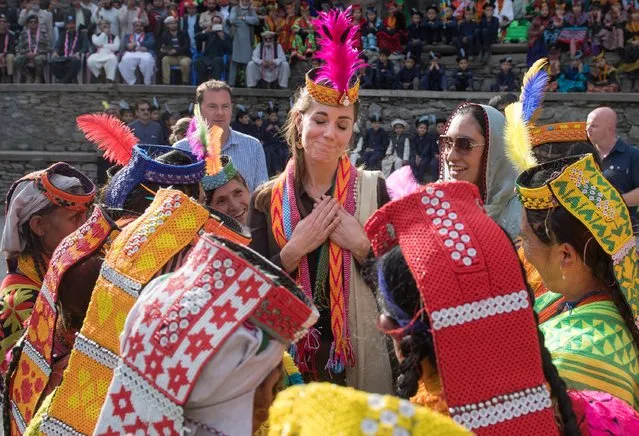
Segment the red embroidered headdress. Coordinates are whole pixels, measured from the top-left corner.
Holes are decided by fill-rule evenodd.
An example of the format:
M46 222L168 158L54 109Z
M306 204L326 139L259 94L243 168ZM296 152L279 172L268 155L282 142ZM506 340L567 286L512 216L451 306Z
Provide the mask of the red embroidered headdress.
M395 246L399 246L420 291L425 313L429 317L437 359L437 368L451 417L458 423L480 435L529 434L549 435L558 434L549 391L542 369L542 360L532 306L517 255L507 235L484 211L477 187L467 182L445 182L429 185L423 190L386 205L371 217L365 227L376 255L381 256Z

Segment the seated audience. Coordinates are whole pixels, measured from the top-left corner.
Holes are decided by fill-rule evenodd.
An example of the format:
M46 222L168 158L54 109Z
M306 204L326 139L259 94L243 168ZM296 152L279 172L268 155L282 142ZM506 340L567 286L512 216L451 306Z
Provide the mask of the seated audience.
M77 80L77 76L82 67L82 60L81 56L88 51L88 41L86 32L76 30L75 17L69 16L67 19L64 32L60 35L51 59L49 63L52 73L56 79L63 83L70 83Z
M15 53L16 49L16 39L14 34L10 30L10 25L6 15L0 13L0 75L3 83L10 83L13 81Z
M222 80L222 74L226 72L226 65L228 64L232 51L232 37L224 31L222 24L213 24L210 31L201 34L197 36L198 45L202 40L204 43L204 49L201 56L196 59L195 63L198 79L198 83L202 83L211 79Z
M160 51L163 55L161 60L162 68L162 80L165 85L170 84L171 72L170 67L176 65L180 67L182 84L185 85L190 84L190 75L191 59L190 40L189 35L185 32L178 29L178 19L172 16L168 16L164 21L166 29L162 36L162 45Z
M278 88L287 89L290 75L290 68L285 56L283 48L275 39L276 34L269 30L261 33L261 42L257 44L253 52L251 61L248 63L246 73L246 81L247 87L252 88L256 87L261 80L266 88Z
M26 83L42 83L44 67L47 57L51 50L50 40L46 32L40 27L38 15L30 15L26 21L26 26L21 33L19 38L16 53L15 64L16 68L26 79Z
M104 69L107 82L111 83L115 81L116 70L118 64L117 53L120 47L120 39L117 34L111 32L111 24L107 20L102 20L99 24L100 33L92 35L92 42L97 51L90 55L87 60L87 66L96 79L100 76L102 69Z
M155 68L155 39L152 33L144 33L144 24L142 19L136 19L133 24L134 28L133 33L125 35L122 44L125 51L119 64L119 70L122 77L127 84L132 85L136 84L136 71L139 67L145 85L151 85Z
M512 63L513 61L511 57L505 57L500 60L500 70L496 77L496 83L491 86L491 91L496 92L512 92L517 90L517 84L515 76L512 70Z

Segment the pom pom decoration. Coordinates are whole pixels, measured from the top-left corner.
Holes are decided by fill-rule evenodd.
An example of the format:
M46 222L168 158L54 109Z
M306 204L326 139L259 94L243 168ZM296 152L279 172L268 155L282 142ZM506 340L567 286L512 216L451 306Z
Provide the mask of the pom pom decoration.
M76 124L88 140L96 144L98 148L104 152L104 157L112 163L123 166L127 165L131 158L133 148L139 141L128 127L119 119L109 115L103 114L87 114L76 117Z
M536 165L537 162L532 152L532 142L529 128L533 127L541 112L541 107L549 78L546 69L548 61L545 57L534 63L524 76L519 101L508 106L505 110L506 123L504 132L506 145L506 153L509 159L518 171L522 172Z
M354 26L351 21L351 13L352 7L349 6L344 12L334 9L327 12L319 12L318 17L313 23L319 37L320 50L316 54L317 58L323 61L323 65L319 69L314 82L319 83L326 82L333 88L341 93L346 93L349 89L349 83L352 76L366 64L360 59L358 51L354 48L356 45L358 26Z
M218 126L214 125L208 130L206 157L206 174L210 175L214 175L220 172L223 167L221 157L221 150L222 146L221 142L223 133L223 129Z
M196 105L194 109L194 115L187 130L187 138L191 148L191 150L198 160L203 160L206 154L208 130L208 125L200 111L199 105Z

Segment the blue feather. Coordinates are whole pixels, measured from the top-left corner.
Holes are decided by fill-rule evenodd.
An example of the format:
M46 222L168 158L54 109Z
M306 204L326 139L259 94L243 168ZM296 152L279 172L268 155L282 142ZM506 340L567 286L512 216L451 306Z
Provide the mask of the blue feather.
M548 80L548 74L543 68L529 77L522 87L521 97L520 100L522 104L522 118L525 123L529 123L533 117L536 111L540 108L543 101L546 87Z

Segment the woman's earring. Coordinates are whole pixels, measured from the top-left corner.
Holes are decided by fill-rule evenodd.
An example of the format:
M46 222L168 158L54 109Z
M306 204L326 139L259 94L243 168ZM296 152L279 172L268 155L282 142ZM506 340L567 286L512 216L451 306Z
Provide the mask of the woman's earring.
M296 144L296 146L298 149L302 149L303 147L302 142L302 138L301 133L298 133Z

